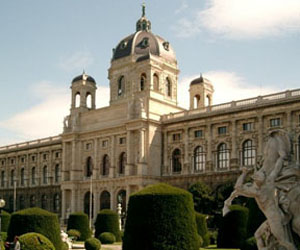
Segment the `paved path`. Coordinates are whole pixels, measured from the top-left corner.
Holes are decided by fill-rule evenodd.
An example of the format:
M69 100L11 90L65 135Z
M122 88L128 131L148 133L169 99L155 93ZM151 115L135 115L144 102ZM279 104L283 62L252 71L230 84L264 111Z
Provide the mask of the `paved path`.
M114 250L120 250L122 249L122 245L103 245L103 243L101 249ZM82 244L73 244L73 248L71 249L81 250L85 250L84 245Z

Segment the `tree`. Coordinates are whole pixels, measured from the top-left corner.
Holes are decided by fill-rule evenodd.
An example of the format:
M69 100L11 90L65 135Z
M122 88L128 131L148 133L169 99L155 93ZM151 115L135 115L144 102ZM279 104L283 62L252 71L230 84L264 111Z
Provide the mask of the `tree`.
M214 200L214 195L213 197L211 188L202 182L199 181L190 186L188 190L193 196L194 206L195 210L200 213L205 214L211 214L211 210L213 206Z

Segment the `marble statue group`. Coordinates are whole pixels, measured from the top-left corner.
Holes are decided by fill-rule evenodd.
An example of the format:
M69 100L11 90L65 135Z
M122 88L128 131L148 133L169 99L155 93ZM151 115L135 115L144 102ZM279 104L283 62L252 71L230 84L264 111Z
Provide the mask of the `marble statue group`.
M223 215L227 214L232 201L235 197L240 196L250 197L255 199L259 208L265 214L266 221L262 223L255 233L258 249L276 249L296 250L294 235L300 236L300 167L292 160L291 153L291 141L288 135L285 131L278 130L271 133L265 146L262 161L252 169L244 167L242 173L237 180L233 191L229 198L224 202ZM250 175L252 181L247 182L246 177Z

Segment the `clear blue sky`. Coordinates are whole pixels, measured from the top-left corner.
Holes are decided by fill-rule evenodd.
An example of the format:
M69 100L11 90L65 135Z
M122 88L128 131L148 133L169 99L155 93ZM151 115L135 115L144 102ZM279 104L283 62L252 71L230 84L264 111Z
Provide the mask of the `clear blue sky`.
M121 39L135 31L135 24L141 15L141 0L106 1L102 0L54 0L48 1L28 0L24 1L1 1L0 6L0 88L0 145L61 133L62 116L67 115L70 103L69 90L71 80L85 69L87 73L96 79L99 88L97 100L100 105L107 102L108 85L107 74L113 49ZM147 0L146 5L146 16L152 21L152 32L161 36L170 42L176 52L179 67L181 72L179 81L182 87L201 72L216 84L216 95L219 101L228 101L221 95L231 99L239 99L245 95L235 92L233 97L228 89L234 88L251 96L270 92L296 88L300 87L300 0L202 0ZM186 103L186 97L180 97L183 107ZM222 87L227 89L228 93L222 93ZM56 124L55 128L49 128L51 124ZM56 104L66 104L62 108ZM59 115L55 116L55 109Z

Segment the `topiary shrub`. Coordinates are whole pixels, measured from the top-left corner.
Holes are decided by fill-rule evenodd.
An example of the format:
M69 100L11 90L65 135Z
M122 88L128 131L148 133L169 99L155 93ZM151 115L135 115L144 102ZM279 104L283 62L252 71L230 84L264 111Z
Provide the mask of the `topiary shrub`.
M19 236L31 232L39 233L43 235L51 241L55 247L56 250L61 250L62 242L60 235L60 227L57 215L53 213L47 211L40 208L30 208L21 210L12 214L8 230L8 241L13 242L14 236L18 235Z
M10 219L11 215L7 212L6 211L2 211L0 217L1 215L1 231L3 232L7 232L10 221Z
M206 219L206 215L195 212L196 217L196 221L197 229L198 234L202 237L203 241L203 244L201 246L205 247L209 245L210 243L210 236L207 227Z
M143 249L154 250L160 249L169 250L199 250L199 244L193 205L192 195L183 189L176 188L166 184L162 184L151 185L132 195L130 197L123 241L123 250L139 250Z
M109 232L103 232L105 233L101 233L99 236L99 239L102 244L113 244L116 240L116 238L114 234Z
M242 206L238 205L233 205L229 207L231 211L224 217L219 229L217 243L218 248L241 248L246 240L247 234L248 211L248 209Z
M69 247L67 242L63 242L62 244L62 248L60 249L65 250L69 250Z
M66 232L70 238L74 239L72 240L77 240L79 239L81 234L78 230L74 229L71 229Z
M84 245L86 250L100 250L101 248L101 243L98 239L91 237L93 238L90 238L86 240Z
M19 240L21 247L22 250L55 250L55 248L51 241L48 238L41 234L37 233L28 233L21 235L19 238Z
M254 236L249 238L248 238L244 243L243 247L240 249L245 250L256 250L258 249L257 246L256 240Z
M74 229L79 231L80 232L80 236L79 240L84 241L89 238L91 237L91 231L89 227L89 220L88 215L82 212L77 212L75 213L70 214L68 221L67 227L67 231L71 230L69 229Z
M107 209L103 209L98 213L95 224L95 237L99 239L99 235L104 232L109 232L114 234L116 238L117 241L121 241L121 234L119 224L119 215L114 211Z
M7 232L2 232L0 233L1 235L2 242L3 240L5 242L7 238Z

